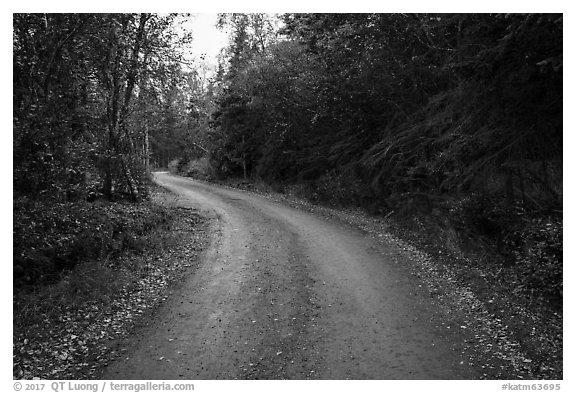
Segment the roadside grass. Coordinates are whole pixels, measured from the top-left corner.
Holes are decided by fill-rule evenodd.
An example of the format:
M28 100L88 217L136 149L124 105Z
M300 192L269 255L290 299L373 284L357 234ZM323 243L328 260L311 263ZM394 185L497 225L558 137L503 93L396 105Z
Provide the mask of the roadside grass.
M183 211L172 205L170 195L164 190L154 186L151 200L139 204L98 202L50 205L27 201L15 201L14 219L13 368L13 378L92 379L116 354L109 351L110 340L126 334L143 316L163 299L164 290L169 283L183 277L205 246L207 239L207 220L191 210Z

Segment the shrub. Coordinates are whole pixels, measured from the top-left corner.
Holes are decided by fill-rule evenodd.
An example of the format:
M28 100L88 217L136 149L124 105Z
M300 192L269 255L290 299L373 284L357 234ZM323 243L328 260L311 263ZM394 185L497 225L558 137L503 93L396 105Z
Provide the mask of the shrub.
M22 198L14 201L14 223L13 244L14 282L16 287L28 284L39 284L57 281L60 272L74 268L77 264L91 261L108 259L125 250L141 251L145 244L141 237L158 225L167 222L169 215L168 209L147 202L138 204L126 203L107 203L97 202L53 203L33 201Z
M551 217L532 217L523 219L525 225L519 225L518 229L510 233L505 240L509 244L514 247L515 274L518 278L519 285L517 290L527 295L535 296L561 308L563 292L563 225L561 219L555 219Z
M476 239L483 239L492 244L504 263L505 269L513 286L512 291L519 295L533 299L540 299L559 307L562 299L563 275L563 226L561 216L527 211L520 202L510 205L495 197L475 195L471 195L456 202L451 202L450 217L457 225L459 232ZM494 269L499 264L495 262Z
M342 173L336 170L331 170L319 178L315 183L315 193L319 201L327 203L336 206L360 205L362 196L362 184L360 180L348 174Z
M168 163L168 171L173 174L178 174L179 170L180 162L182 160L178 159L174 159Z
M216 173L208 157L204 157L192 160L183 165L180 171L183 175L203 180L212 180L216 178Z

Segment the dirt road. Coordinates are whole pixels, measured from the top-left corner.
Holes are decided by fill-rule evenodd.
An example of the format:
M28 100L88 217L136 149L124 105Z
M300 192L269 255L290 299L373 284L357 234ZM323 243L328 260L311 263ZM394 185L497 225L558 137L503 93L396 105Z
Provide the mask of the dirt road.
M152 321L133 336L126 356L110 364L103 378L114 379L470 379L479 377L479 371L470 367L461 350L461 337L440 327L443 314L433 299L398 259L399 251L392 244L385 247L376 244L357 230L270 201L252 194L209 185L163 173L156 173L156 182L177 194L179 205L197 208L217 217L213 244L194 274L160 308Z

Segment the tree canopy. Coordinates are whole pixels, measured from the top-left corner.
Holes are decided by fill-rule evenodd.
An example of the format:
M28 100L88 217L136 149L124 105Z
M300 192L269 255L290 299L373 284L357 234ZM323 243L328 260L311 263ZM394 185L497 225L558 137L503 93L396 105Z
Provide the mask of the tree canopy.
M115 189L137 199L146 192L142 179L149 165L165 167L176 158L181 164L204 157L217 175L259 178L270 182L303 183L341 203L374 204L385 210L400 202L422 196L426 202L472 194L499 198L508 204L521 203L532 208L558 208L561 204L562 118L562 14L286 14L279 16L260 14L220 14L217 25L230 31L230 44L223 49L216 78L206 78L199 66L183 67L182 43L191 38L178 35L178 15L130 14L14 14L14 186L16 192L65 198L99 192L110 197Z
M170 122L174 88L186 78L181 68L182 54L176 48L191 37L180 35L175 28L177 15L131 14L14 14L14 47L14 188L16 194L65 200L93 196L99 192L109 197L114 193L126 193L137 201L146 190L142 182L149 151L148 145L150 128L163 116L159 130L153 129L152 150L159 151L156 141L162 139L163 131Z
M416 193L443 194L487 189L489 181L501 177L502 185L493 191L506 191L510 200L520 196L528 203L543 199L552 204L558 204L561 193L550 183L562 154L562 15L420 14L285 14L281 33L262 49L256 45L257 35L242 26L254 23L247 19L234 32L228 69L222 80L224 86L214 123L221 135L212 157L224 172L239 174L244 164L249 175L275 181L315 181L345 179L344 183L357 185L359 189L349 190L352 197L384 200Z

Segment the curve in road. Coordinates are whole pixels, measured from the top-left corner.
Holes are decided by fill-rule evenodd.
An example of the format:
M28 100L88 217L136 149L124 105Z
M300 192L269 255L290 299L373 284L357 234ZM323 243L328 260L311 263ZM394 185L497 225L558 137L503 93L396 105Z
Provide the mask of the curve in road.
M392 244L382 247L355 229L271 201L253 194L215 186L189 179L158 172L154 181L176 194L179 206L199 209L217 218L214 239L197 270L181 287L177 296L172 296L165 302L149 325L136 333L127 356L112 363L103 377L109 379L471 379L479 377L480 371L468 366L460 337L441 328L442 311L399 260L399 250Z

